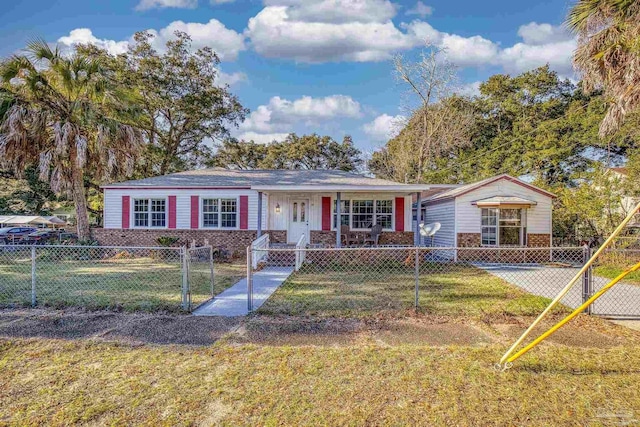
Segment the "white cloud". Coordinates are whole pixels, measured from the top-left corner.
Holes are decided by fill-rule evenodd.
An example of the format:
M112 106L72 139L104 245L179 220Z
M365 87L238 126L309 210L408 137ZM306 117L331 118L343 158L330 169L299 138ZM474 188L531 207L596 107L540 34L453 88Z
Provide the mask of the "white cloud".
M246 49L243 35L225 27L226 26L216 19L212 19L205 23L174 21L167 26L158 31L154 30L148 30L157 37L152 42L157 49L162 50L168 40L174 39L176 31L181 31L190 35L192 39L192 44L194 49L205 47L210 47L217 53L221 60L235 60L240 52Z
M362 128L365 133L375 142L385 142L397 135L405 120L405 117L400 115L392 116L385 114L381 114L372 121L363 125Z
M270 6L282 6L287 7L288 17L293 21L324 23L381 22L386 22L395 16L397 7L395 4L388 0L319 0L315 1L301 0L265 0L265 5Z
M270 6L265 8L250 20L245 34L250 38L254 50L265 57L286 58L301 62L316 63L331 61L353 61L360 62L385 60L390 58L392 52L408 49L416 45L416 40L399 31L392 22L363 22L355 21L343 23L313 22L293 19L290 15L290 9L285 6Z
M431 15L433 13L433 9L431 6L425 5L422 1L418 1L414 7L408 10L407 9L406 15L416 15L421 17L424 18Z
M519 27L518 31L518 35L522 38L524 43L531 45L540 45L564 41L571 40L573 37L563 26L556 26L546 23L539 24L535 22L530 23Z
M249 132L245 132L238 135L236 139L247 141L253 141L260 144L267 144L277 140L279 142L285 140L289 133L265 133Z
M494 61L497 56L499 51L499 47L491 41L480 36L464 37L454 34L443 34L441 40L440 47L446 49L447 56L450 61L460 66L473 66L489 64Z
M290 131L293 124L304 123L309 125L318 124L322 121L340 118L358 118L362 116L360 104L350 97L342 95L334 95L321 98L315 98L307 96L291 101L278 96L272 97L267 105L262 105L255 109L240 126L240 130L244 132L251 132L268 133Z
M476 96L480 95L480 89L479 91L480 84L483 82L479 81L475 81L466 84L461 87L459 91L460 95L471 96Z
M218 83L222 85L227 85L232 86L239 83L247 81L248 79L247 75L243 72L226 73L218 69Z
M551 43L540 45L529 45L525 43L518 43L511 47L505 49L500 53L499 62L507 72L514 73L521 73L528 70L548 64L554 70L563 75L571 75L573 71L572 66L572 54L576 47L576 40L568 40L561 42Z
M197 6L198 0L141 0L138 4L135 9L142 11L151 9L156 8L194 8Z
M241 34L227 28L219 21L214 18L205 23L175 21L160 30L150 29L149 32L154 35L153 46L160 51L164 51L166 42L174 38L176 31L186 32L192 39L192 47L196 49L204 47L209 47L217 53L221 60L231 61L236 59L240 51L246 50L245 37ZM130 40L119 41L96 38L88 28L79 28L71 31L69 35L59 38L57 42L66 47L71 47L78 44L92 44L104 48L113 54L123 53L127 50Z
M126 52L128 45L128 41L117 41L105 39L99 39L94 36L89 28L78 28L71 31L68 36L59 37L58 42L65 47L70 48L82 44L91 44L97 46L106 50L110 53L116 55Z

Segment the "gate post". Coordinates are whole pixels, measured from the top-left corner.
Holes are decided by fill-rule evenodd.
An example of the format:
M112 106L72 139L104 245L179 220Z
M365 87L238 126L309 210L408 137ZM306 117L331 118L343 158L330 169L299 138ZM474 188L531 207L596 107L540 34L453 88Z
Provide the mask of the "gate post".
M213 249L210 245L209 250L209 262L210 272L211 292L211 298L215 297L214 291L215 285L215 279L214 272L215 274L214 268L213 253Z
M182 269L182 306L183 310L187 311L190 309L189 298L189 263L187 258L188 254L186 246L182 246L180 250Z
M34 244L31 247L31 307L35 307L37 303L36 292L36 249Z
M253 291L252 274L252 249L251 245L247 247L247 256L246 254L247 262L247 306L248 312L253 312L253 301L252 295Z
M415 310L417 311L419 307L419 261L420 251L419 247L416 247L415 250L414 272L415 286Z
M582 303L584 303L591 297L592 293L592 265L583 273L583 282ZM587 244L583 248L583 265L586 264L591 257L592 256L591 249ZM592 305L590 305L585 309L584 313L589 315L592 314Z

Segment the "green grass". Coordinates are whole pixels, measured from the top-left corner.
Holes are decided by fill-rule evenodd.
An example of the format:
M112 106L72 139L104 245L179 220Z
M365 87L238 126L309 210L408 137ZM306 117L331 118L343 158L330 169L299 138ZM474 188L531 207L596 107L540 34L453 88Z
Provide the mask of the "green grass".
M222 341L209 348L147 346L137 347L88 341L29 339L0 340L0 425L17 425L183 425L271 426L280 425L371 425L488 426L521 425L540 426L637 425L640 418L640 394L636 391L640 376L640 346L603 349L545 345L526 356L509 371L498 373L491 368L506 346L493 344L482 347L436 347L409 345L385 346L370 342L348 347L228 345Z
M401 266L367 269L330 266L322 268L312 264L293 274L269 299L258 311L264 314L279 314L325 316L365 316L383 313L401 313L414 308L415 282L413 269ZM424 265L420 273L419 310L431 314L461 316L480 316L486 314L529 315L537 314L544 309L550 300L546 298L532 295L486 272L471 266L457 266L445 272L438 271L434 266Z
M594 268L594 273L598 276L610 279L614 279L630 266L625 267L614 265L601 265ZM640 271L635 271L626 276L623 280L624 283L632 284L636 285L640 285Z
M37 262L36 276L37 280L36 289L37 301L40 306L61 308L73 306L91 309L111 309L129 311L180 311L182 278L179 262L148 258L116 258L92 260L78 260L68 259L52 260L42 256ZM14 257L5 259L0 259L0 306L28 306L31 302L31 259ZM211 297L211 284L209 280L209 265L195 263L192 270L192 304L198 304ZM244 264L216 264L214 293L219 293L244 276Z

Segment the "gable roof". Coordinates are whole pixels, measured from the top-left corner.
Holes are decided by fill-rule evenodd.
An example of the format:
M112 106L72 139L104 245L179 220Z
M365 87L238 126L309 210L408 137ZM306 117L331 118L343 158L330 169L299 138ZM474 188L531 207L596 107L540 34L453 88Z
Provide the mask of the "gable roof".
M473 183L464 185L435 195L424 201L427 203L443 200L455 198L463 195L480 188L491 184L501 180L507 180L544 195L551 198L557 197L552 193L513 177L507 174L502 174Z
M353 173L337 170L233 170L218 168L210 168L176 173L167 175L104 185L104 189L131 188L226 188L264 190L288 189L307 187L311 190L316 190L320 188L349 189L397 189L409 191L421 191L429 189L431 185L417 184L403 184L387 180L369 177Z

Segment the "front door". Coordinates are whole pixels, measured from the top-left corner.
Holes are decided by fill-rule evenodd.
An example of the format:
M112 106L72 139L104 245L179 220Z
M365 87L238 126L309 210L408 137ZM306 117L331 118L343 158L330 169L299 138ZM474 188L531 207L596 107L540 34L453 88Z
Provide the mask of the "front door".
M302 234L306 235L307 243L309 242L309 224L308 226L309 218L309 204L308 199L293 199L290 203L289 227L288 236L289 243L297 243Z

